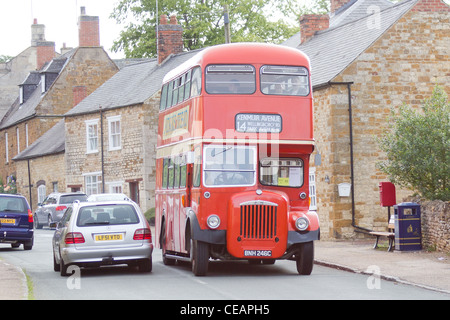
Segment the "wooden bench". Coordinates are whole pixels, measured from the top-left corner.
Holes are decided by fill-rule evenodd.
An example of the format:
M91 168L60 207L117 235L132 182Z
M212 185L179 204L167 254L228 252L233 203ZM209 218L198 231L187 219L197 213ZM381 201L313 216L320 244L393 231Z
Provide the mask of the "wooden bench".
M369 234L376 236L376 240L373 248L376 249L378 248L378 242L380 237L387 237L389 241L389 244L388 251L393 251L395 247L394 245L395 243L395 233L390 231L388 232L381 232L371 231L373 232L369 232ZM388 229L390 230L394 230L396 228L395 227L394 223L389 223L388 225Z

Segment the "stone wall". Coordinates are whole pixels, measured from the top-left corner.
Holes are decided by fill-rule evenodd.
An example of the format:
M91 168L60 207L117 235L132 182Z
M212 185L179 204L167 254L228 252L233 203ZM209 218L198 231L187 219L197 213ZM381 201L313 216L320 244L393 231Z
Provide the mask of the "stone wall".
M419 10L412 10L407 13L339 75L332 82L353 82L351 89L354 171L355 213L355 224L366 229L384 231L388 222L387 208L380 208L378 182L388 181L388 177L377 169L376 163L386 158L378 147L377 138L390 127L387 121L391 108L398 107L404 103L418 108L424 99L430 97L436 84L443 86L445 91L450 95L450 15L446 12L426 12ZM320 218L322 238L347 238L355 236L352 219L351 197L339 197L337 184L351 181L350 168L350 149L348 89L346 85L331 85L314 91L315 124L314 132L316 143L315 155L320 153L322 162L316 169L318 213ZM409 195L410 191L397 188L397 199L401 199Z
M16 162L17 171L23 173L17 176L17 181L16 181L18 193L23 194L29 201L30 195L29 182L32 186L31 191L32 192L30 205L32 206L33 212L37 209L38 198L37 191L37 186L38 182L45 185L47 195L55 190L52 188L57 185L57 192L65 192L65 176L61 173L65 172L64 154L62 153L53 155L45 156L28 160L21 160ZM28 175L28 161L30 162L30 178Z
M427 249L450 253L450 202L446 202L437 200L439 201L421 201L422 236L422 244L425 250Z

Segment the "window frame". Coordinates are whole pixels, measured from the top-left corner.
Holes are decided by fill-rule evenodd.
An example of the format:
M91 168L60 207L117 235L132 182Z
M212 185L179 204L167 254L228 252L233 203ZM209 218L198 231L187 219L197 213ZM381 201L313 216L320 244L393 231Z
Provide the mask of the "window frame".
M305 169L304 160L300 158L287 157L273 158L267 157L259 160L259 181L263 186L277 187L296 188L300 188L304 185L305 177ZM288 179L288 184L280 184L280 178L287 178L285 177L280 177L280 170L277 171L277 184L271 183L267 183L269 182L263 180L264 172L263 168L275 168L275 167L279 168L281 167L289 169L289 176L290 174L290 168L301 168L300 175L300 185L290 185L291 182ZM299 160L301 164L300 166L295 165L289 166L291 165L280 165L280 161L296 161ZM278 165L263 165L263 161L278 161ZM272 176L276 176L273 173Z
M92 120L87 120L85 121L86 129L86 154L97 153L99 152L98 147L98 140L99 138L98 133L99 123L99 119L90 119ZM93 127L91 126L95 126L95 136L90 136L90 127ZM95 148L91 148L91 145L90 140L95 141Z
M109 146L108 151L120 150L122 149L121 136L121 128L122 130L121 121L121 115L115 115L117 116L112 116L107 118L108 122L108 136ZM118 133L114 132L113 134L113 125L114 123L118 123L119 128ZM118 145L115 145L114 141L116 140L114 138L118 139Z
M256 69L254 65L248 64L212 64L206 66L205 71L205 89L206 93L213 95L251 95L255 93L257 89L256 76ZM221 74L227 77L221 80L224 86L228 86L228 91L225 90L216 92L213 91L214 86L210 87L214 82L209 81L209 75L214 75L214 74L218 75ZM245 82L242 82L242 75L252 75L252 82L248 82L250 83L249 90L244 86L240 86ZM237 78L235 79L227 80L226 78L231 76ZM234 90L230 89L230 86L236 89ZM246 89L242 91L239 89Z

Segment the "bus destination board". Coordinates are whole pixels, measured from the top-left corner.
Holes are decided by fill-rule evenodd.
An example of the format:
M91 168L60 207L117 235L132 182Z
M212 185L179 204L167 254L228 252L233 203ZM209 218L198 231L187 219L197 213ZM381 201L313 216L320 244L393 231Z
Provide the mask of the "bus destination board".
M268 114L246 113L238 113L235 118L235 130L239 132L264 133L280 133L282 130L282 119L281 115L275 114Z

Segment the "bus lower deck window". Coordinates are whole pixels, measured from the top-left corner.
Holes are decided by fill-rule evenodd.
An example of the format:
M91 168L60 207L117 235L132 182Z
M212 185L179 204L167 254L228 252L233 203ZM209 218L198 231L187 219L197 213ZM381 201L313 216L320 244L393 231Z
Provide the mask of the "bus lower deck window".
M260 167L260 182L264 185L276 186L297 187L301 187L303 184L303 161L300 159L285 159L287 158L273 159L270 158L261 160Z

